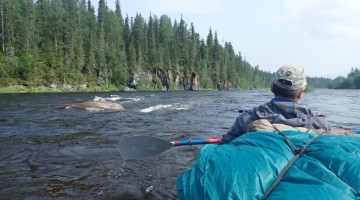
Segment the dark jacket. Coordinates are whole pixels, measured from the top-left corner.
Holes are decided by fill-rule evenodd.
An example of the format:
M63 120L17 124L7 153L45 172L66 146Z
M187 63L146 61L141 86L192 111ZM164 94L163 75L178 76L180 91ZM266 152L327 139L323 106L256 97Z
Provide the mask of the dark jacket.
M265 104L248 111L243 111L237 118L234 124L224 137L220 143L221 144L228 143L247 132L249 125L254 121L260 119L265 119L273 123L277 123L287 125L294 127L303 127L311 129L324 129L330 132L331 128L325 116L317 112L312 111L304 107L297 104L296 102L274 98L273 100Z

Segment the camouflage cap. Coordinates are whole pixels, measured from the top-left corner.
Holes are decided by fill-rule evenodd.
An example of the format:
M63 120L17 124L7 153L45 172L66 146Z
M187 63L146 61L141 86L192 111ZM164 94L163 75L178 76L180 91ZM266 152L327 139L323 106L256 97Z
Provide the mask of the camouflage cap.
M299 90L303 88L307 85L306 76L305 70L301 67L294 65L285 65L278 69L278 70L274 75L273 80L273 84L274 84L279 87L288 90Z

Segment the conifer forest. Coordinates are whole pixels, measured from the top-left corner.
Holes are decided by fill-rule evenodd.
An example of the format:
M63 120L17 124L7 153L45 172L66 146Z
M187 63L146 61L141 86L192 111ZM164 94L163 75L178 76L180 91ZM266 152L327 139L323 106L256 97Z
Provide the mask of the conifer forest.
M140 13L135 16L124 16L121 7L120 0L116 1L115 10L108 8L106 0L99 0L97 12L89 0L0 0L0 88L12 85L41 86L85 85L89 87L115 87L121 90L128 87L132 87L138 90L215 89L238 89L269 88L273 72L262 71L258 65L254 66L239 52L235 52L231 42L219 42L217 32L209 27L209 33L205 36L199 35L193 23L186 22L182 19L172 19L165 15L158 16L151 14L144 16ZM308 82L315 87L326 87L332 80L325 78L312 78Z

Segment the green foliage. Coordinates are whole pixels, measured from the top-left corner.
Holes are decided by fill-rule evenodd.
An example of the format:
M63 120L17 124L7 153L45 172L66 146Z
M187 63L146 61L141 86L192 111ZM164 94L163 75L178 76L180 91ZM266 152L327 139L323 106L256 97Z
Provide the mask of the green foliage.
M315 87L311 85L308 84L305 89L304 92L311 92L315 91Z
M149 77L145 75L146 76L142 76L138 82L136 86L136 90L140 91L147 90L149 87Z
M94 85L100 85L102 90L111 90L129 85L132 81L131 75L137 71L147 71L155 75L157 69L170 70L174 74L179 74L181 80L190 80L193 73L199 77L200 87L204 89L214 89L219 85L224 86L225 83L231 83L233 88L243 89L268 87L271 80L272 74L261 70L259 66L252 66L239 52L235 52L230 42L220 42L216 31L209 29L208 36L201 36L196 32L196 28L191 22L190 26L182 19L173 22L166 14L161 16L151 15L145 18L139 13L132 17L127 16L123 18L119 0L115 2L115 11L110 10L105 0L98 0L97 17L90 0L45 0L31 1L7 0L2 2L3 16L0 16L4 22L0 32L5 37L0 37L0 86L8 86L16 84L23 84L34 88L29 91L38 91L37 87L43 86L68 84L74 86L85 83L89 85L89 90L93 90ZM155 76L151 82L146 76L137 84L137 90L152 90L156 84L161 85L159 81ZM309 79L309 83L315 87L325 84L323 78ZM360 78L354 74L353 79L339 85L343 87L360 82ZM171 89L175 88L175 83L172 79L169 84Z
M353 79L354 88L356 89L360 89L360 74L357 75L353 77L354 81Z
M8 75L6 71L6 67L4 63L0 62L0 80L6 78ZM2 82L3 81L0 81L1 84ZM1 86L3 85L0 85L0 87Z
M113 82L117 87L121 87L124 86L127 80L126 76L127 76L126 72L120 69L116 69L114 72L113 76L111 80L111 82Z
M169 84L169 90L174 90L175 84L175 82L170 79Z
M35 75L35 72L36 68L34 68L35 61L32 55L30 55L24 54L20 59L20 63L17 68L17 73L20 79L27 81L31 81Z
M153 76L152 79L152 84L154 87L154 89L156 85L158 87L162 85L161 82L161 81L157 76Z
M360 89L360 69L359 71L356 67L355 69L351 69L351 71L346 78L341 76L338 77L328 84L328 88L331 89Z
M307 77L307 81L309 85L311 85L316 88L327 88L328 84L332 82L332 79L328 78L318 77Z

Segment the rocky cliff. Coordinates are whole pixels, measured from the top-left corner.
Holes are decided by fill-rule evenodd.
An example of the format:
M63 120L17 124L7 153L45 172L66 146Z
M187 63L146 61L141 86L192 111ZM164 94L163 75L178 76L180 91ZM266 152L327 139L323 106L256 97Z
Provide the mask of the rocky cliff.
M124 89L125 91L140 90L144 90L159 89L164 91L177 90L201 90L199 78L197 74L193 73L188 77L182 77L178 74L170 70L166 70L158 69L155 74L154 74L140 70L135 72L132 77L132 81L130 85Z

